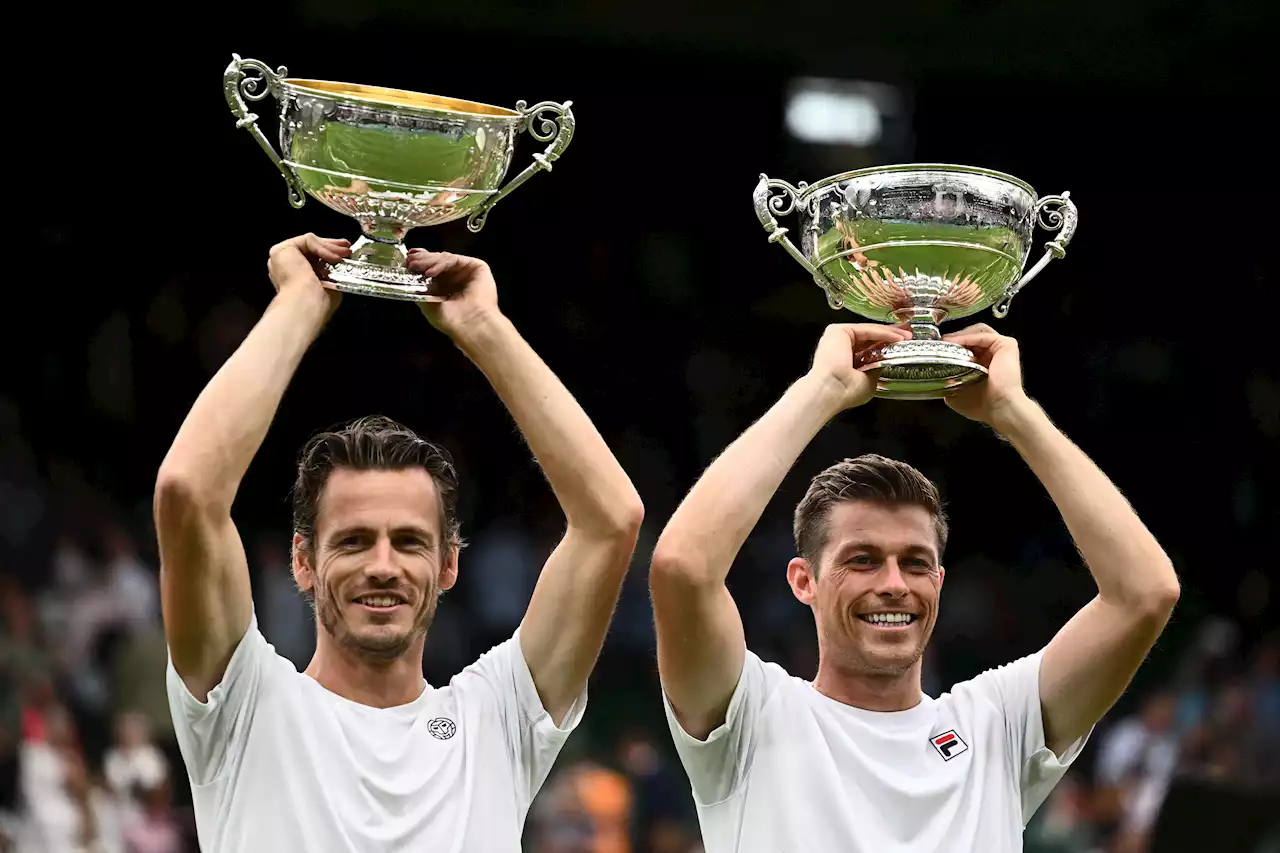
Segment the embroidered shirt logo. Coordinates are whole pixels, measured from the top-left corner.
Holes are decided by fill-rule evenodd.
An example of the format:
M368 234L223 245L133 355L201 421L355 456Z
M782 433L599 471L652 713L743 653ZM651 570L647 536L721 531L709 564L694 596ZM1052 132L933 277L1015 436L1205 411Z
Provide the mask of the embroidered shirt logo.
M447 718L441 717L431 719L428 723L428 731L434 737L441 740L447 740L453 737L456 733L457 727L455 722Z
M931 738L931 743L937 752L947 761L968 750L969 746L963 740L953 729Z

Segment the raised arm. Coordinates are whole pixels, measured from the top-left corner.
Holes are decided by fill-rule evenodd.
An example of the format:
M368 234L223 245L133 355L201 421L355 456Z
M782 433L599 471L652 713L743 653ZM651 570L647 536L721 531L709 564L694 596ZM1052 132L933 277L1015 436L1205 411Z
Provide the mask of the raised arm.
M267 431L286 388L301 359L337 303L337 294L322 288L312 268L313 259L335 261L349 253L346 241L327 241L308 235L283 242L270 251L269 274L278 292L259 322L199 395L159 469L154 498L154 511L161 562L161 588L165 631L174 667L194 696L202 702L221 679L231 655L250 623L252 602L245 552L230 513L240 482Z
M1080 449L1055 427L1040 407L1023 393L1016 340L998 334L983 324L945 337L972 349L991 367L989 381L947 401L965 416L987 423L1011 443L1044 486L1060 512L1097 585L1099 594L1064 626L1046 648L1041 664L1040 689L1046 744L1060 755L1106 713L1126 688L1167 623L1179 596L1179 584L1171 561L1116 487Z
M566 533L545 564L520 629L521 647L543 706L559 725L585 686L598 657L634 549L643 515L641 500L627 476L584 411L563 384L498 309L496 287L488 267L480 260L453 255L413 252L409 268L428 275L451 296L442 303L424 305L424 313L481 369L511 414L544 473L567 519Z
M683 729L701 740L723 723L742 668L746 645L740 616L725 583L732 562L784 478L806 446L833 416L845 409L867 402L874 391L874 378L854 368L854 353L873 343L906 339L910 335L897 327L861 324L829 326L818 344L811 370L788 389L781 399L712 463L673 515L661 535L651 562L650 583L656 623L659 669L664 691Z

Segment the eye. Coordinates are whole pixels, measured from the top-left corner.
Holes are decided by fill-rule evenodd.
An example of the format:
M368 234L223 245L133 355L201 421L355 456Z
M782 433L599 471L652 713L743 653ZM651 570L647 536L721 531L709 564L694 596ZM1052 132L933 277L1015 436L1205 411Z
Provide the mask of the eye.
M909 558L903 561L902 565L909 570L920 572L926 572L931 571L932 565L926 560L918 558Z
M427 543L420 537L408 535L396 537L394 541L395 547L400 550L421 550L427 547Z
M341 538L337 543L338 547L345 549L353 549L361 547L362 543L362 539L357 535L350 535Z
M871 567L875 565L875 562L871 556L866 554L860 554L853 557L850 561L851 564L858 567Z

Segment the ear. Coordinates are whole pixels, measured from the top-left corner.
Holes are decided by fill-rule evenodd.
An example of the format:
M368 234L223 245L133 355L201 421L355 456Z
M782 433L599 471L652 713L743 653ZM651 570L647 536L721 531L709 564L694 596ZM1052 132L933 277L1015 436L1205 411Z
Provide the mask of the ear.
M939 578L938 589L941 590L943 584L945 579L945 567L939 564Z
M457 546L451 546L445 561L441 566L438 585L439 591L445 591L451 589L456 582L458 573L459 549Z
M291 560L293 576L298 587L304 593L314 592L315 582L315 574L311 559L308 555L307 541L301 534L295 533L293 539Z
M803 603L809 606L813 606L816 600L817 592L817 580L815 568L805 559L801 557L794 557L789 563L787 569L787 576L788 582L796 598Z

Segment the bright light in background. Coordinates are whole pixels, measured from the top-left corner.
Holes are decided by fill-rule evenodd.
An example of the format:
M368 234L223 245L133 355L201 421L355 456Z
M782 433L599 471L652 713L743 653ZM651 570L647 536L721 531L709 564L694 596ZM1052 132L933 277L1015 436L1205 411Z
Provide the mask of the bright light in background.
M795 81L790 88L785 113L786 126L792 136L805 143L863 148L874 146L884 135L885 116L896 114L900 99L896 90L886 85L861 81L833 80L807 78Z

